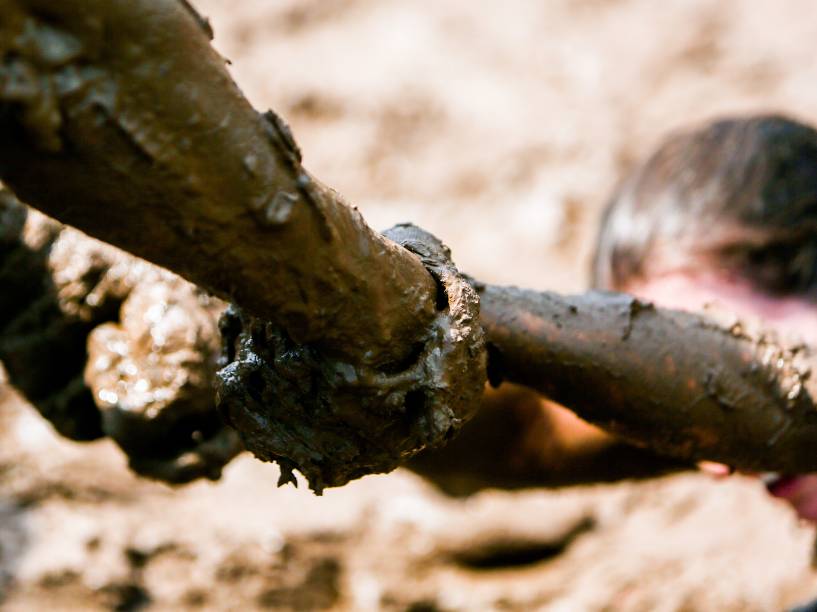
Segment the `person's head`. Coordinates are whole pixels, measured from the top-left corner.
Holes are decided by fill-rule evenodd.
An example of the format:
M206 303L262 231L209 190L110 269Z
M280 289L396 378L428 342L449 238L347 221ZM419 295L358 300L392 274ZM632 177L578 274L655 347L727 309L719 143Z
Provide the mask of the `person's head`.
M817 130L782 116L769 115L717 121L695 130L670 136L650 157L621 182L603 217L591 276L595 288L628 292L670 307L695 310L714 300L736 313L762 318L783 332L796 331L817 340Z

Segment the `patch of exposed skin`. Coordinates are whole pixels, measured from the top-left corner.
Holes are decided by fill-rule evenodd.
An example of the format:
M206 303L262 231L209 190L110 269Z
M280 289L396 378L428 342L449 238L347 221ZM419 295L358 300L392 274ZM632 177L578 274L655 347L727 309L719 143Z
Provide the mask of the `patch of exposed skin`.
M418 255L439 284L438 314L409 359L375 368L337 360L314 346L296 344L286 333L265 321L247 316L236 309L228 310L221 323L225 346L225 367L218 372L217 402L226 420L239 432L246 447L262 460L275 461L281 466L281 483L295 482L292 470L299 469L316 493L367 474L390 471L424 448L438 446L451 438L477 407L485 378L485 351L478 316L478 299L475 291L453 266L448 249L434 237L412 226L399 226L387 232L388 236Z

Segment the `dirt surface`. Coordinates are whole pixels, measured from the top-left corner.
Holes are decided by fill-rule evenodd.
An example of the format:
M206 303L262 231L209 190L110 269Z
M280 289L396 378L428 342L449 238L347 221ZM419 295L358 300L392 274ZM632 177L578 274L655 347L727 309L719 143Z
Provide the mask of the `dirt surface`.
M672 129L720 114L776 110L817 122L813 51L817 30L807 0L739 2L616 0L452 2L377 0L243 0L231 3L201 0L193 3L212 20L217 47L233 61L232 73L258 109L273 107L290 123L304 153L305 166L356 204L375 228L411 220L447 241L460 268L487 281L566 291L582 290L599 211L617 176ZM815 529L798 524L786 505L767 496L759 481L736 476L719 482L702 475L683 475L642 483L515 493L487 492L462 501L445 498L408 472L366 478L316 499L303 487L276 489L277 469L243 456L226 467L222 481L173 489L132 476L120 451L108 441L80 444L62 439L6 385L0 388L0 590L3 609L153 609L620 610L775 610L817 595L817 575L808 567Z

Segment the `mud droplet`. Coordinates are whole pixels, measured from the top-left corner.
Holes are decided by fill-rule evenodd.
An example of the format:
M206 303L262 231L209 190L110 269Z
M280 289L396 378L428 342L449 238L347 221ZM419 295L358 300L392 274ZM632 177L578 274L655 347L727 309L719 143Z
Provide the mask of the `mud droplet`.
M285 121L272 110L269 110L262 115L267 120L268 124L278 135L291 155L294 162L300 164L302 160L302 155L300 149L295 141L289 126Z
M62 66L80 57L82 53L82 46L79 40L68 34L43 24L38 24L28 29L28 41L37 51L39 60L49 66Z
M802 390L802 383L798 379L792 388L788 393L786 397L790 402L794 402L800 395Z
M650 302L645 302L633 297L629 302L625 311L626 321L624 329L621 336L621 340L624 341L628 340L632 332L634 321L642 312L654 310L654 305Z
M118 395L111 391L103 389L98 392L98 396L101 401L112 405L118 403Z
M729 330L730 334L736 337L741 337L743 334L743 328L742 323L738 321L731 326Z
M245 169L251 176L255 176L257 172L258 164L258 159L256 155L252 154L247 154L243 159L243 165Z
M761 362L765 367L769 367L772 363L772 359L776 356L776 352L773 347L767 347L763 354L761 358Z
M207 37L212 41L214 37L214 33L211 25L208 19L204 17L192 6L188 0L182 0L182 4L195 20Z
M278 191L265 208L265 218L267 222L274 225L278 225L286 223L291 217L294 205L298 200L298 195L284 191Z

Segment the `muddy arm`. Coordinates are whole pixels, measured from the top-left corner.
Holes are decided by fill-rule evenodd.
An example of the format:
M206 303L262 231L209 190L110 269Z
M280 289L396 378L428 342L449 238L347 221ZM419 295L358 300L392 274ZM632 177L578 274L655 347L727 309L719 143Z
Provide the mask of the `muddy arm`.
M419 450L448 439L473 412L485 377L482 330L475 322L479 302L469 284L458 277L442 245L405 227L396 230L407 249L371 230L356 210L306 172L288 128L274 113L257 114L229 77L224 60L211 48L209 27L184 0L0 0L0 177L25 202L74 227L168 269L237 305L224 333L232 340L217 395L224 417L242 433L246 446L260 457L299 467L318 489L364 473L389 470ZM283 430L279 405L304 410Z
M304 171L288 129L274 114L258 115L240 93L209 44L207 25L183 2L172 0L0 0L0 176L21 198L62 221L174 271L242 307L225 328L231 365L222 377L222 409L257 455L312 472L318 489L364 473L389 469L421 448L445 441L473 413L481 389L483 356L473 297L458 279L445 250L427 237L407 231L393 235L406 249L370 230L356 211ZM817 438L817 422L802 352L791 354L770 343L720 329L698 318L648 308L626 297L591 295L573 298L484 287L482 322L493 344L493 374L535 388L625 438L678 457L720 460L746 469L817 470L817 456L809 450Z
M209 27L183 2L171 0L0 0L0 174L20 199L63 222L175 272L227 300L282 327L298 342L319 342L335 353L371 363L401 360L434 315L435 283L416 257L369 229L358 212L302 169L299 152L286 127L273 113L259 114L252 108L225 70L225 60L211 48ZM368 313L364 324L358 313Z
M544 399L540 394L526 387L504 383L497 389L487 389L479 410L463 428L459 435L444 447L421 453L405 466L418 473L448 494L469 495L486 488L515 489L534 487L556 487L654 477L678 471L696 469L695 464L658 455L650 450L633 446L580 419L567 409Z
M771 470L794 473L817 470L817 402L817 383L809 377L815 360L806 347L783 347L768 335L748 333L737 323L727 329L702 316L656 308L626 295L593 292L569 297L505 287L481 286L481 319L489 339L489 378L523 384L568 407L583 418L631 442L680 459L718 461L746 470Z

